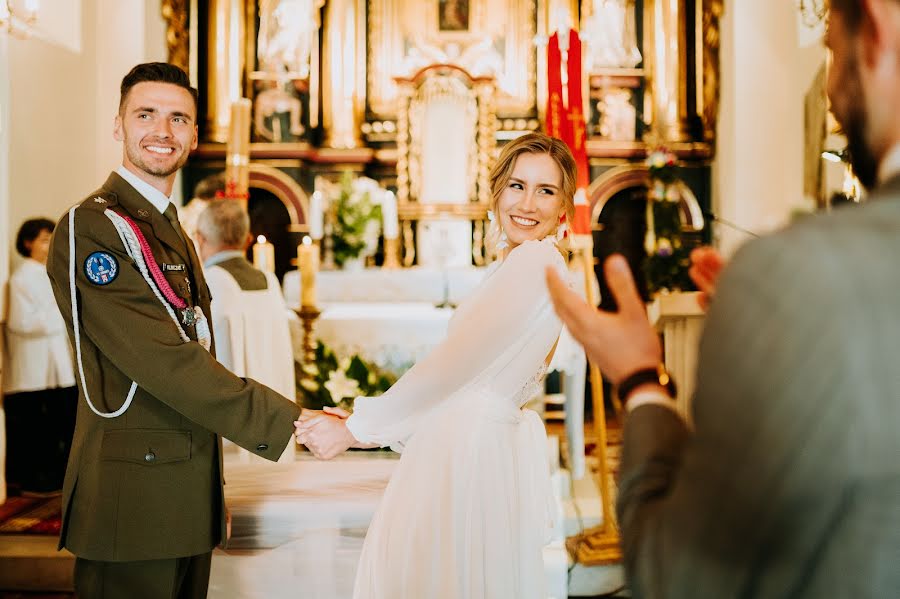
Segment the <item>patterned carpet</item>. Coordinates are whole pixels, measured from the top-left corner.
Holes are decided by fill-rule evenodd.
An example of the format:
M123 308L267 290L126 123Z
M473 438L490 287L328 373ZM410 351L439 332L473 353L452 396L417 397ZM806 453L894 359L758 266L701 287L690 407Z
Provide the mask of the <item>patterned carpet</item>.
M59 535L61 526L61 500L59 496L45 498L13 496L0 506L0 534L16 534Z

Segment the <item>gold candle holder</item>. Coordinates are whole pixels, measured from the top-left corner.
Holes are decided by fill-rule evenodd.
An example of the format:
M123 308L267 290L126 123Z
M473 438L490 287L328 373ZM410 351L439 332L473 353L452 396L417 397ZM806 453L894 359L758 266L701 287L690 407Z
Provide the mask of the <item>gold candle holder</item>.
M383 269L398 269L401 267L400 256L400 238L395 238L391 239L385 238L383 247L384 251Z
M321 315L321 311L314 306L303 306L294 310L300 317L303 329L303 339L302 350L303 348L302 363L305 365L315 362L315 352L317 345L314 334L314 327L316 319ZM303 380L312 379L311 375L307 374L305 369L301 369L302 374L301 377Z

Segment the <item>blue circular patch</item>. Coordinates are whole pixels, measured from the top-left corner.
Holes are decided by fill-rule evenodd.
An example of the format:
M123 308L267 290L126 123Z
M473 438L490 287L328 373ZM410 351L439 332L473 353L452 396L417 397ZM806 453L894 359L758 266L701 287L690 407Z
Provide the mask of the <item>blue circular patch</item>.
M96 285L106 285L112 282L117 277L119 269L118 263L114 256L106 252L94 252L87 257L84 264L84 270L85 274L90 281Z

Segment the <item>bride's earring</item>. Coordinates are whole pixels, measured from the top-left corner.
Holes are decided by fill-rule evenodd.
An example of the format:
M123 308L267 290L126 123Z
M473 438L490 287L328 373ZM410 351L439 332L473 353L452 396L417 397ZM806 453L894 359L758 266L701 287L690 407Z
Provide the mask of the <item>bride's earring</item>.
M501 229L500 235L499 237L499 241L496 246L497 249L500 250L508 248L509 246L507 234Z
M558 242L562 242L565 237L568 229L567 224L564 222L558 226L556 233L556 237Z

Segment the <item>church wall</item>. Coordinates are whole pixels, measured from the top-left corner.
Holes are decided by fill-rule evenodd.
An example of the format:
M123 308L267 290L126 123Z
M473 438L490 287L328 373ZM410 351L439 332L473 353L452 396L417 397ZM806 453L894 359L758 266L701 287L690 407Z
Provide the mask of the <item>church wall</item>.
M779 0L758 0L751 2L727 0L722 22L721 73L721 107L717 143L717 156L713 166L713 210L716 215L746 229L760 233L769 231L788 223L793 212L804 207L803 184L804 96L825 56L824 47L817 41L809 45L799 24L796 4ZM714 236L722 249L729 254L750 237L723 224L714 223Z
M66 14L52 2L43 2L38 24L44 28L40 35L27 40L8 40L8 75L2 77L9 88L9 101L4 105L10 122L6 147L9 153L9 201L3 213L6 218L2 228L7 257L0 256L3 266L16 266L19 260L14 248L15 234L22 221L39 215L57 220L70 205L95 189L121 161L121 145L112 138L113 121L117 109L119 83L129 67L146 59L165 60L165 33L159 11L160 0L81 0L58 3L71 9L76 4L74 14Z

